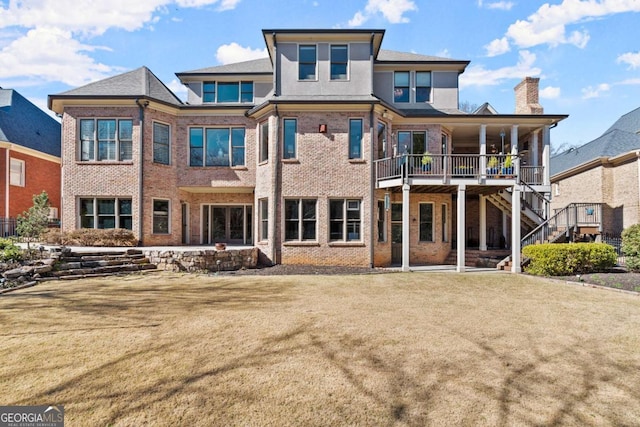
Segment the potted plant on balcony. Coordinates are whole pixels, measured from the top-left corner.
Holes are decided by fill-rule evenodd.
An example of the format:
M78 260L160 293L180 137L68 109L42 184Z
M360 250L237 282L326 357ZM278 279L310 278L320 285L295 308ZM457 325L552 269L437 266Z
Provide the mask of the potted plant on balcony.
M507 155L501 172L504 175L513 175L513 170L512 157L511 155Z
M421 160L422 168L424 172L430 172L431 170L432 158L429 152L427 150L423 155Z
M487 174L493 176L498 175L498 161L497 157L493 156L489 159L489 160L487 164Z

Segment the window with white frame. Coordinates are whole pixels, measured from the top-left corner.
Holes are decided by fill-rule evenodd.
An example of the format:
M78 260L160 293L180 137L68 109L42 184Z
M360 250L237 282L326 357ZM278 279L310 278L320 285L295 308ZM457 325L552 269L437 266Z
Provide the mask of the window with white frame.
M363 127L363 123L362 119L349 119L349 159L362 159L362 149Z
M252 103L254 99L254 85L252 81L233 81L229 82L215 81L208 81L203 83L203 103Z
M153 234L169 234L170 226L170 201L162 199L153 199L153 222L152 226Z
M24 187L26 182L25 175L26 175L25 170L25 161L13 158L10 158L10 185Z
M316 45L299 45L298 50L298 58L299 80L316 80L317 58Z
M245 128L211 128L193 127L189 129L189 166L201 167L206 166L245 166Z
M348 45L331 45L330 50L330 80L347 80L348 76Z
M283 159L292 159L296 158L297 152L296 142L297 132L297 119L283 119Z
M259 157L259 161L264 162L268 161L269 155L269 123L270 122L266 121L260 124L260 134Z
M123 161L132 160L132 139L133 121L129 119L80 119L80 140L79 155L81 161Z
M361 230L361 200L355 199L342 199L338 200L330 200L329 205L329 229L331 241L359 241L362 239Z
M168 165L170 164L170 129L169 125L157 122L153 122L153 162L156 163Z
M316 222L317 218L316 213L316 199L285 199L285 240L290 241L295 241L316 240Z
M268 199L264 198L259 200L259 210L260 229L259 241L267 241L268 239L269 210L268 209Z
M386 214L385 203L383 200L379 200L377 204L377 217L378 239L379 242L386 242Z
M131 198L79 198L79 204L80 224L81 228L87 228L108 229L115 228L132 229L132 202Z
M433 215L433 203L420 203L419 208L419 240L423 242L434 242L434 235L433 230L434 226Z

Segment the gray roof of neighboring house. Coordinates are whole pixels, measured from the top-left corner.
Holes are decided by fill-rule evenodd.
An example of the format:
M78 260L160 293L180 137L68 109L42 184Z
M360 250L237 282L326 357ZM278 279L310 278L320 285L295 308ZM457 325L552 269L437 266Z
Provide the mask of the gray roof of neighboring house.
M204 68L176 73L177 77L188 75L215 74L269 74L273 72L271 61L268 57L259 59L223 65Z
M640 149L640 135L612 127L607 132L598 138L582 146L570 149L561 154L552 157L550 161L550 175L553 176L557 174L602 157L608 158L617 156L628 152L634 150Z
M0 140L15 144L55 156L60 157L61 153L61 136L60 123L25 98L13 89L0 89Z
M640 133L640 107L630 112L625 114L618 119L605 133L605 134L610 131L616 129L636 134Z
M137 96L150 98L168 103L181 105L182 101L157 78L147 67L143 67L95 82L86 85L57 95L65 97L71 96L86 97L132 97Z

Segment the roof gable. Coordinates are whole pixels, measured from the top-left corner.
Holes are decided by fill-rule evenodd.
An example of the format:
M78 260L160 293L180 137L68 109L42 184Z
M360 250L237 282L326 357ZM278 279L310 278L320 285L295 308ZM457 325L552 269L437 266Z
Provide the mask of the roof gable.
M54 156L60 157L61 151L61 143L60 124L53 118L25 98L13 89L0 89L0 140L15 144Z

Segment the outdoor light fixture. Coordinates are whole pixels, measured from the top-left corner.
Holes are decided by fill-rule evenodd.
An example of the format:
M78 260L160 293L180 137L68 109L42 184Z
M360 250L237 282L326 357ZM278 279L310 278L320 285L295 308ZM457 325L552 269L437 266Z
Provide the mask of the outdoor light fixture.
M327 133L327 124L320 124L319 127L319 132L322 133Z

